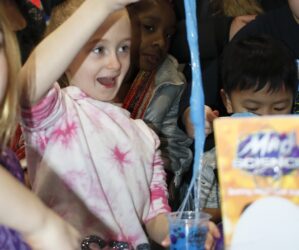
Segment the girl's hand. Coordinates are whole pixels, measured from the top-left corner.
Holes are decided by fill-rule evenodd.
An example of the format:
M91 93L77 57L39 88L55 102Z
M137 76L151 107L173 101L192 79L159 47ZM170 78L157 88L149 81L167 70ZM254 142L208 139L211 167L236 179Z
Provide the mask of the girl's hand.
M124 8L126 5L140 1L141 0L106 0L106 5L111 11L111 12ZM98 1L100 0L96 0Z
M256 17L256 15L244 15L242 16L238 16L234 18L230 26L229 37L229 41L246 25L250 22L254 20Z
M166 248L169 247L171 242L170 239L169 235L168 234L162 242L161 245Z
M70 225L64 221L57 215L49 209L47 209L43 222L37 227L32 230L32 232L24 233L23 235L26 242L31 246L33 250L56 250L60 249L67 250L76 250L80 249L80 240L79 233Z
M220 234L219 230L215 224L214 223L210 221L208 225L208 228L209 230L206 237L205 248L206 250L210 250L214 249L216 241L215 242L215 237L216 239L220 238Z

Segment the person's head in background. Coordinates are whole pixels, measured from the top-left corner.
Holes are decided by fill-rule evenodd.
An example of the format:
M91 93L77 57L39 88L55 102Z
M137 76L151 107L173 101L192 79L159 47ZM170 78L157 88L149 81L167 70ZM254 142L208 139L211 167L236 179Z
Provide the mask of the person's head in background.
M46 27L46 21L43 9L39 9L32 1L24 0L1 0L5 9L5 14L8 19L12 29L16 34L19 44L22 62L23 63L26 61L30 53L40 40Z
M21 65L20 60L20 56L16 38L14 33L10 29L8 22L5 16L4 9L2 0L0 3L0 73L0 140L0 151L6 146L14 131L18 110L19 94L20 92L18 88L17 79L17 75Z
M256 0L214 0L210 2L214 11L214 15L221 15L234 17L246 15L258 15L263 13L263 10L261 6L260 1Z
M91 38L87 42L74 59L59 82L62 87L70 85L78 87L89 96L97 100L104 101L111 101L116 95L128 70L130 63L131 31L131 25L127 11L124 9L113 13L108 17ZM82 4L83 0L70 0L64 2L53 9L51 19L46 34L47 35L61 24Z
M291 10L293 14L293 16L296 22L299 24L299 1L297 0L288 0L288 3Z
M295 61L287 48L282 43L267 36L253 36L229 43L225 49L223 54L222 69L222 83L223 88L221 91L223 101L228 113L236 113L249 112L261 115L287 114L291 113L295 96L297 91L297 69Z
M129 9L130 16L133 21L133 25L138 25L140 34L135 33L133 36L137 43L138 48L139 66L138 68L145 71L152 71L160 66L166 57L169 49L171 39L175 32L176 26L176 19L174 10L170 0L143 0L130 6ZM141 37L138 39L138 35Z

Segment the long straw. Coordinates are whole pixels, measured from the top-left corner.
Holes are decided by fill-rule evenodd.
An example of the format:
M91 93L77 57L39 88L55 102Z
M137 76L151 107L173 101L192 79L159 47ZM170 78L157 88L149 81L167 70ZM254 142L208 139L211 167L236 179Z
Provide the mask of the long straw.
M200 192L198 183L201 170L201 160L203 153L204 144L205 138L205 123L204 102L204 98L201 73L200 60L199 61L200 56L198 46L197 18L196 17L196 4L195 0L184 0L185 8L186 20L187 36L191 58L192 78L192 90L190 102L191 108L191 119L194 125L195 133L195 150L193 170L193 174L192 179L185 198L180 208L181 213L184 211L192 190L194 190L194 203L195 211L199 212Z

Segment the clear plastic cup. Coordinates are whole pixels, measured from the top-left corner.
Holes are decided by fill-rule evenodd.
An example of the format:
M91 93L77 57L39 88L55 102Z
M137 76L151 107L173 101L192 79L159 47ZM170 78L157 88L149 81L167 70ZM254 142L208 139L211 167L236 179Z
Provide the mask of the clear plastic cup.
M208 222L211 217L209 214L202 212L187 211L183 212L174 212L170 213L168 217L169 221L169 232L171 243L170 250L204 250L205 243L206 237L208 230Z

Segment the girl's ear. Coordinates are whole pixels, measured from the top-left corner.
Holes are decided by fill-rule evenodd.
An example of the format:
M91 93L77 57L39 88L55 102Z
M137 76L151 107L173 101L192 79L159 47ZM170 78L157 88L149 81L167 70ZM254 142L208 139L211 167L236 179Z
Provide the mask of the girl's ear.
M233 110L231 101L229 96L222 88L220 91L220 96L221 94L222 101L226 109L227 113L231 114L232 112L233 114Z

